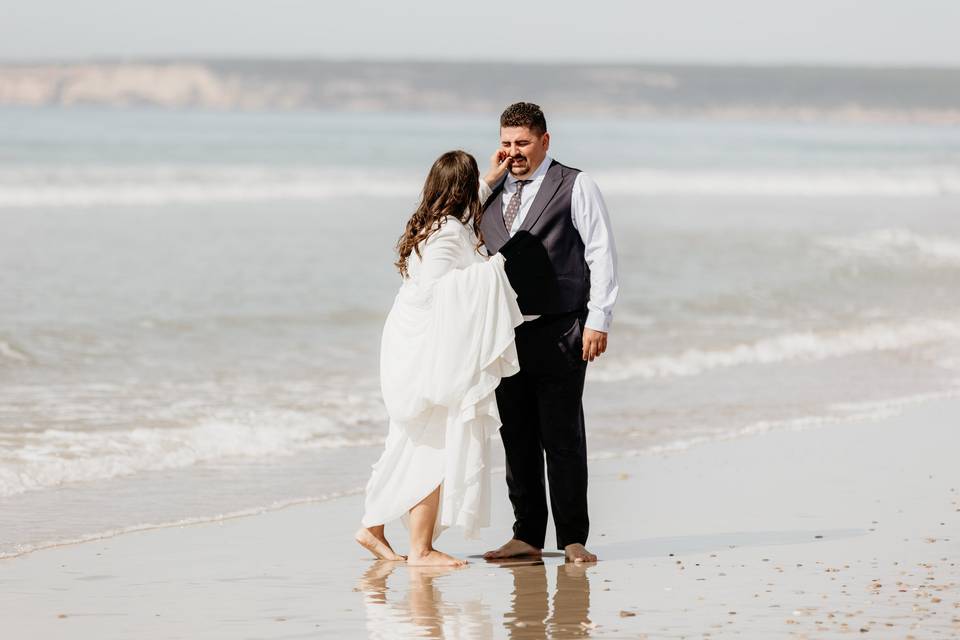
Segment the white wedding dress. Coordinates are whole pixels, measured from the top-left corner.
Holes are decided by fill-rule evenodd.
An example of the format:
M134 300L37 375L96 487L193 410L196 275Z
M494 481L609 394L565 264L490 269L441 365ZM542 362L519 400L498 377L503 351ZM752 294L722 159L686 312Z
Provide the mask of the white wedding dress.
M489 439L502 426L494 393L501 379L520 371L514 340L514 328L524 321L504 270L504 258L498 254L490 258L477 253L477 237L471 228L450 217L420 246L422 258L414 252L409 257L407 274L384 325L380 361L381 388L389 417L389 430L383 454L374 465L366 490L364 526L368 527L406 518L407 512L441 484L440 506L433 537L449 526L463 526L466 537L476 537L479 528L489 524Z

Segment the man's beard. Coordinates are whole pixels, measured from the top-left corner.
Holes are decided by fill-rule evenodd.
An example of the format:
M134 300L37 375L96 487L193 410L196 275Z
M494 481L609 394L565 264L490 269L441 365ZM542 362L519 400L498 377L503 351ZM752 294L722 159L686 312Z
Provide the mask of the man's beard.
M512 173L517 173L522 174L527 172L529 168L529 162L527 158L522 156L513 157L513 161L510 168ZM520 164L518 167L518 162Z

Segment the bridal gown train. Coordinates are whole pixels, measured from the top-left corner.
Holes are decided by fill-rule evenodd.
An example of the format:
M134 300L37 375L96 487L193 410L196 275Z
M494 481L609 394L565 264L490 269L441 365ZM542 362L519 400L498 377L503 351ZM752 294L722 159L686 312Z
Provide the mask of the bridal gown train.
M407 524L407 512L441 485L439 511L433 535L434 540L448 526L463 526L466 537L476 537L479 528L489 524L489 441L501 425L494 392L501 379L520 371L514 340L514 328L524 321L504 270L504 257L498 254L489 259L477 253L477 238L472 229L451 217L421 247L422 258L414 252L409 257L408 271L384 326L380 358L381 389L389 417L389 429L384 452L375 464L366 489L364 526L369 527L401 519Z

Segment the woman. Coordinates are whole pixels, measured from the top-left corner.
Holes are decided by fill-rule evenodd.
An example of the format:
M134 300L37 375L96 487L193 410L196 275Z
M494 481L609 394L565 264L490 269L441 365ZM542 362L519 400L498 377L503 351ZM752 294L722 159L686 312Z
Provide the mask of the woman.
M390 420L385 450L375 465L366 489L365 514L355 539L380 559L404 560L391 547L384 534L384 524L402 517L410 532L409 564L456 566L466 563L433 548L433 543L443 528L462 525L470 538L489 520L488 440L501 425L494 392L501 379L519 371L513 331L523 320L505 273L502 254L488 258L479 238L481 199L490 193L489 186L504 176L511 161L500 151L491 160L491 170L481 185L476 160L464 151L450 151L436 159L425 182L421 202L398 241L398 269L404 279L384 326L381 347L381 388Z

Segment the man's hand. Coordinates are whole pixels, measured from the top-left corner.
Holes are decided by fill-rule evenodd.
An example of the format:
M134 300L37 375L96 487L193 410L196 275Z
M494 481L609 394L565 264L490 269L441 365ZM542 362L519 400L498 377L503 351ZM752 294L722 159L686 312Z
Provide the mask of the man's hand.
M605 352L607 347L607 333L587 328L585 328L582 339L583 347L582 356L583 360L591 362Z
M502 149L498 149L490 158L490 168L484 179L484 180L491 189L504 177L512 163L512 159L506 151Z

